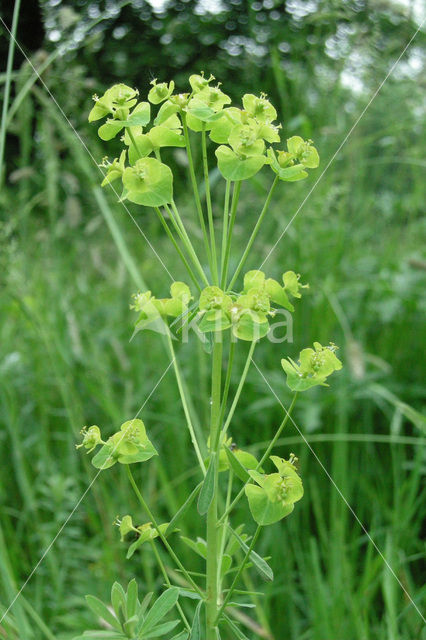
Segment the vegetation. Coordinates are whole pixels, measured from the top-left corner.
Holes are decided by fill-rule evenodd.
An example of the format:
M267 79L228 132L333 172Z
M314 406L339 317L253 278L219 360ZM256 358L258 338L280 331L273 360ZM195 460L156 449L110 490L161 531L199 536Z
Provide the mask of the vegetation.
M424 601L420 564L424 554L419 535L425 508L420 496L424 459L423 366L420 354L425 260L419 241L425 229L421 215L424 198L420 71L414 61L422 55L420 33L407 55L386 83L298 213L320 173L292 186L279 184L246 268L258 268L297 211L296 217L262 269L276 279L291 267L312 285L295 311L294 344L273 345L264 340L255 358L266 379L250 368L231 430L236 444L259 458L270 440L291 399L276 358L293 356L308 344L335 339L345 366L328 389L314 389L301 394L292 415L304 438L290 422L275 448L279 456L298 455L306 495L288 519L267 529L256 544L257 553L266 557L277 579L266 584L247 574L244 589L265 594L255 597L257 619L250 608L237 620L247 637L334 638L421 638L423 622L406 593L421 611ZM0 536L0 603L5 611L53 539L61 532L2 623L7 638L71 638L94 624L81 596L91 592L106 602L114 579L125 585L136 576L142 598L149 590L159 596L164 582L154 553L144 546L129 564L125 559L127 548L112 525L117 514L140 513L137 501L129 505L128 481L115 464L85 493L94 475L88 459L74 450L82 425L101 424L109 435L147 399L142 415L159 456L135 471L135 479L162 522L178 510L196 484L195 464L172 370L153 388L170 361L160 336L139 332L130 343L128 303L134 289L168 291L169 277L113 194L99 190L99 171L26 62L19 69L17 49L7 116L6 170L3 176L1 241L2 249L0 404L2 446ZM344 59L328 57L320 47L312 60L305 60L305 38L300 36L298 54L271 54L263 89L279 97L284 139L300 131L305 138L314 137L324 168L416 28L407 19L399 31L388 26L402 17L384 5L369 14L381 52L365 34L361 83L357 94L341 83ZM86 96L124 78L122 69L94 80L89 58L91 42L60 56L55 46L32 57L44 80L97 161L106 152L84 121L90 104ZM198 343L175 348L190 395L190 409L195 429L205 429L210 414L208 356ZM270 177L267 167L245 184L240 196L240 217L236 220L230 269L233 273L260 212ZM177 281L186 279L185 270L169 251L169 241L153 211L128 204L129 211ZM198 248L203 243L190 197L186 165L179 149L163 153L175 172L182 216ZM178 525L183 536L204 535L195 509ZM236 349L230 396L237 388L247 351ZM336 29L331 3L315 12L316 23ZM214 169L209 179L215 202L223 202L223 187ZM247 522L249 510L242 500L235 513L235 522ZM251 77L239 71L238 79L250 78L250 83L229 93L252 92ZM193 559L190 548L178 546L185 564ZM126 82L131 84L139 71L133 60ZM367 21L353 22L355 42ZM173 570L158 540L159 557ZM360 522L388 561L386 565ZM164 69L152 69L161 79L168 78ZM180 575L172 570L168 578L176 582ZM126 38L118 46L126 52Z

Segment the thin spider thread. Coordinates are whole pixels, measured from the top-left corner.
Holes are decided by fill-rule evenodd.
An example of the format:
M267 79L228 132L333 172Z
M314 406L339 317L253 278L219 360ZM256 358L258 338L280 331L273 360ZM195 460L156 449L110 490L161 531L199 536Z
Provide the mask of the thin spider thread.
M425 23L426 18L417 29L406 45L403 50L386 75L358 117L333 155L320 175L315 182L282 232L277 240L264 259L259 268L260 271L280 242L295 219L333 162L371 105L384 85L391 75Z
M368 531L328 471L308 441L303 434L301 430L297 425L291 415L289 414L276 393L254 360L253 361L254 365L268 387L293 424L300 436L311 452L332 484L359 525L375 549L382 559L393 576L396 580L403 591L424 622L426 623L426 620L422 613L397 575L380 549L377 545Z
M87 494L91 489L104 468L105 462L96 474L75 505L71 512L67 517L54 537L51 541L34 567L0 619L0 624L1 624L20 596L46 557L82 502ZM174 362L174 357L167 367L134 417L133 420L137 419L141 412L148 402L167 373ZM125 432L112 450L111 455L113 454L125 436Z
M91 152L63 110L50 90L17 40L13 35L1 16L0 19L3 25L31 67L51 99L79 141L90 158L96 166L103 177L106 175L102 170ZM121 204L160 263L172 281L173 277L160 256L140 226L123 201L113 185L110 182L108 185L111 189L117 198L119 203Z

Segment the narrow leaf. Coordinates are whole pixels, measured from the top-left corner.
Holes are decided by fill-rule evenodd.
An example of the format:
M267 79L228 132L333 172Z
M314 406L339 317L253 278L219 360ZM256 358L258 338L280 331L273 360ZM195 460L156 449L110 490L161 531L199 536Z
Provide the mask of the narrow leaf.
M248 638L230 618L224 614L223 616L225 621L230 629L238 640L249 640Z
M179 596L179 589L176 587L172 587L164 592L156 601L146 617L141 629L141 631L145 634L156 626L159 621L175 606Z
M267 581L273 581L274 577L272 570L266 561L254 551L251 551L249 558L263 579ZM230 527L229 528L231 532L237 540L244 552L247 553L249 547L235 531Z
M228 461L230 466L232 470L235 474L242 482L246 483L250 478L249 474L245 468L237 458L229 447L225 446L225 450Z
M147 633L143 635L144 640L148 640L150 638L164 637L164 635L175 628L179 624L179 620L175 620L169 622L163 623L155 627Z
M190 640L202 640L201 633L201 626L200 615L201 607L204 602L200 601L197 606L196 609L191 630Z
M86 601L91 610L99 617L106 622L112 626L115 630L121 631L121 626L116 618L104 603L94 596L90 595L86 595Z
M132 579L129 583L127 589L127 618L131 618L135 615L137 611L138 597L138 588L136 580Z
M199 497L197 507L200 515L205 515L209 508L214 496L217 458L215 453L212 453L210 457L209 466L205 477L203 483Z
M193 502L195 498L198 494L204 482L202 482L196 486L187 499L182 505L172 519L169 524L165 532L165 536L166 536L173 531L177 524L182 518L186 513Z

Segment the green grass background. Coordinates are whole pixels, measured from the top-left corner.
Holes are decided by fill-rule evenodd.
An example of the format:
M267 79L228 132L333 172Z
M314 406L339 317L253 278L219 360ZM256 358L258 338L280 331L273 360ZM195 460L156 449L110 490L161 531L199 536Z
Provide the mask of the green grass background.
M0 260L0 611L5 610L92 480L95 471L75 446L82 425L98 424L108 433L135 414L170 362L161 339L152 333L140 334L131 342L130 294L145 285L160 297L168 293L169 278L126 213L108 190L101 192L99 171L39 81L27 86L34 73L26 62L12 72L12 119L7 128L6 169L1 193ZM265 340L257 347L255 360L286 407L291 400L279 362L315 340L337 342L344 367L328 389L316 389L301 395L293 417L306 438L420 610L425 603L422 480L424 473L424 287L425 283L424 138L421 82L410 74L396 73L384 86L264 266L273 278L289 268L301 273L310 286L294 313L294 343L275 346ZM275 453L287 457L291 450L299 457L306 495L289 518L263 531L257 550L268 557L277 579L265 587L253 574L247 581L266 594L259 602L258 619L265 633L247 632L252 637L300 640L412 640L425 638L422 620L310 450L290 423ZM136 575L143 589L159 590L162 581L149 548L125 562L125 547L112 523L116 514L141 516L121 470L116 467L101 475L61 533L0 627L0 638L66 640L94 623L83 602L86 592L105 599L115 578L124 581ZM146 497L162 521L175 511L196 484L195 464L173 373L169 371L141 414L161 455L136 471ZM302 106L298 115L286 121L287 77L273 55L271 67L287 133L312 136L325 166L384 76L380 67L366 75L369 84L347 104L347 89L316 76L317 102L304 111L302 98L310 83L292 78L291 88ZM75 56L71 65L52 48L43 78L98 162L108 151L85 121L94 89L100 93L106 80L92 77ZM260 452L280 422L283 410L253 366L230 431L241 447ZM264 226L251 255L248 268L258 267L319 176L321 168L300 184L280 184ZM199 429L206 429L209 404L209 359L195 338L177 350ZM235 267L272 179L266 170L244 186L235 231L233 263ZM151 210L128 207L175 278L185 276ZM169 155L176 168L178 201L192 238L201 239L181 158ZM194 508L181 528L186 535L202 535L202 524ZM248 346L238 342L232 388L236 387ZM217 213L223 200L223 183L211 174ZM246 505L241 502L234 519L252 529ZM194 562L189 550L176 541L183 559ZM47 59L40 54L32 58L37 67ZM308 79L315 75L301 60ZM408 39L401 36L399 51Z

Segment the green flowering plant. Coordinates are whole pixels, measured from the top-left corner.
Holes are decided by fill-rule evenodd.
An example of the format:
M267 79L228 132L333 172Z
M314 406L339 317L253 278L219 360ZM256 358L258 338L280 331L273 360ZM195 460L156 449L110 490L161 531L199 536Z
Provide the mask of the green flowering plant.
M109 624L113 631L89 630L80 638L172 638L176 640L248 640L244 630L230 616L230 609L251 605L252 591L238 588L242 573L252 566L264 580L273 580L273 573L266 560L254 550L263 527L274 525L290 515L303 495L303 480L293 453L288 460L271 454L293 410L298 393L314 386L327 386L329 377L341 368L334 344L303 349L297 363L287 356L281 359L288 387L294 393L291 405L260 460L248 449L237 447L229 433L255 349L260 340L271 336L276 314L292 314L307 285L296 271L288 269L276 279L258 269L245 270L249 255L279 183L303 180L319 165L319 155L312 142L295 135L282 142L282 127L276 109L265 94L245 94L236 105L212 75L191 74L186 91L177 93L174 81L164 82L152 81L145 100L140 100L138 90L118 83L97 97L88 117L91 122L103 121L97 130L101 140L108 141L119 135L122 146L118 158L102 160L103 187L120 184L119 199L153 211L186 271L188 282L177 280L171 284L169 297L155 297L162 292L143 291L133 294L130 307L137 315L133 334L149 329L160 331L168 349L198 467L195 486L177 511L161 524L132 473L133 464L155 465L155 458L162 453L150 441L143 421L136 416L103 441L99 426L84 427L80 444L92 457L92 465L101 472L117 464L124 469L142 511L135 526L133 513L116 520L128 560L137 552L153 554L166 589L149 610L150 593L140 603L135 579L130 582L126 591L116 582L111 593L112 609L89 595L88 604L98 617ZM205 433L194 428L190 398L178 362L173 342L183 342L183 329L194 326L211 360L210 424ZM263 207L232 274L233 239L242 185L261 171L272 176L272 182ZM167 147L185 149L201 245L174 201L174 171L163 161L162 150ZM210 175L212 159L223 181L224 202L221 226L214 220ZM180 534L179 525L190 510L196 509L204 524L206 536L193 538ZM230 396L235 349L247 351L246 359L232 402ZM234 508L244 496L256 528L252 535L248 524L234 524ZM202 573L181 561L181 545L185 545L205 565ZM199 145L201 165L194 163L193 145ZM227 376L222 376L227 352ZM178 619L167 619L175 609Z

